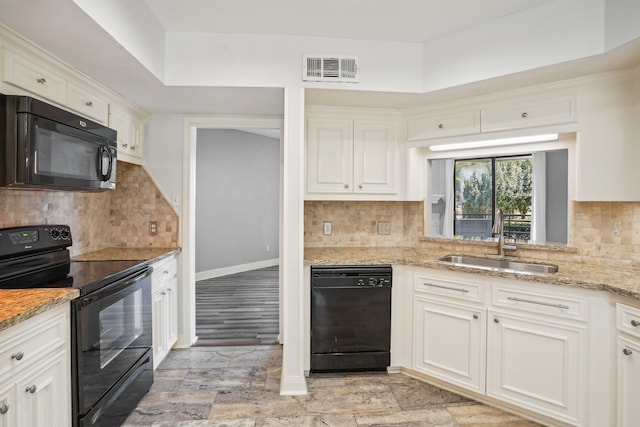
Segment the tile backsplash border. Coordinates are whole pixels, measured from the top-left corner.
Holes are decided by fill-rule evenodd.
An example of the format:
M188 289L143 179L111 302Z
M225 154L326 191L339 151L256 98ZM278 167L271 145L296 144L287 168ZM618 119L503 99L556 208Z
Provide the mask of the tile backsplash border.
M458 242L451 239L424 239L424 202L304 201L304 247L316 248L327 247L390 247L394 246L413 247L474 255L483 255L492 251L494 245L487 243ZM545 261L568 261L640 268L640 202L570 202L570 247L538 247L531 245L522 245L516 254L523 258ZM377 235L376 221L391 221L391 235ZM325 220L333 223L333 235L322 235L322 225Z

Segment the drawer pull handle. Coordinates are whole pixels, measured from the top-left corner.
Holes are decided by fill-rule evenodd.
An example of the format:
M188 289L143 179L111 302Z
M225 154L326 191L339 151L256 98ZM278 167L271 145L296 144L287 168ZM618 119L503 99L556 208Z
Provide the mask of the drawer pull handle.
M25 391L30 393L33 394L37 391L37 386L35 384L28 387L26 387Z
M124 143L122 144L123 148L127 148L128 146L128 144Z
M522 302L540 305L552 307L560 309L570 309L570 307L566 305L560 304L549 303L531 300L518 298L516 297L507 297L507 299L513 301L518 302Z
M528 113L527 112L523 112L521 116L523 117L521 118L526 118L528 117Z
M6 414L9 410L10 406L8 404L4 403L0 407L0 414L2 415Z
M24 355L24 353L22 352L18 352L11 355L11 359L13 359L19 361L23 359Z
M47 82L46 78L42 77L35 80L40 84L45 85Z
M169 271L167 270L163 270L163 274L169 274Z
M93 102L92 101L88 101L84 104L88 107L92 107L93 106Z
M456 288L439 285L434 284L425 282L424 283L425 286L440 288L442 289L451 290L464 293L468 293L470 291L469 290L462 288Z
M633 327L637 327L640 326L640 321L635 320L631 320L631 322L630 322Z
M627 356L633 355L632 354L632 350L628 348L624 348L623 350L623 354Z

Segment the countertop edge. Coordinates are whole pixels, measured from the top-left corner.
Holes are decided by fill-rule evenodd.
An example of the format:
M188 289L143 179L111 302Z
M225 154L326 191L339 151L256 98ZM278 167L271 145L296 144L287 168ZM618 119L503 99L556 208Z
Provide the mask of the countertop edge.
M18 298L24 303L24 298L32 297L27 301L32 302L27 308L19 307L15 307L15 304L10 304L15 311L8 314L3 309L0 313L0 332L47 311L61 304L71 301L79 296L79 291L76 289L44 289L6 290L2 289L0 293L3 297ZM46 294L54 294L49 296Z

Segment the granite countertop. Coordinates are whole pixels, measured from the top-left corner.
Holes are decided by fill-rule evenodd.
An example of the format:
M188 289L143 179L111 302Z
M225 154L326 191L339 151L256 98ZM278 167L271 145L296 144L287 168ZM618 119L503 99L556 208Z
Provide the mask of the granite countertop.
M60 304L73 300L79 296L79 292L77 289L63 288L56 288L54 289L6 289L0 290L0 331L8 328L29 318L46 311Z
M164 248L144 247L140 248L134 247L112 247L96 251L86 253L72 257L72 261L105 261L120 260L147 261L154 262L166 257L180 252L182 248Z
M333 247L329 248L305 248L305 265L359 265L382 264L397 264L472 273L482 275L538 282L558 285L607 291L640 300L640 269L628 267L617 267L585 263L555 262L549 262L559 267L558 273L541 273L527 274L494 270L486 270L468 267L462 267L439 261L439 259L452 253L431 250L427 251L408 247L386 247L374 248ZM537 263L541 261L531 261Z
M79 290L67 288L44 289L0 289L0 330L5 329L67 301L73 300L79 296ZM154 262L171 255L179 252L181 248L120 248L116 247L74 256L72 261L103 261L120 260L147 261Z

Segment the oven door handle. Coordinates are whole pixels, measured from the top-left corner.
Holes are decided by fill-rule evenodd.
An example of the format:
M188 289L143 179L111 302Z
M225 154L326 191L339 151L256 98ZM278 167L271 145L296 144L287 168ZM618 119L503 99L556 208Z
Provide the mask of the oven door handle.
M143 273L139 273L133 277L128 277L116 282L101 289L86 297L80 299L80 306L84 307L110 295L114 294L133 285L138 282L151 275L151 269L147 268Z

